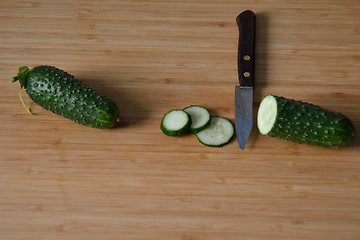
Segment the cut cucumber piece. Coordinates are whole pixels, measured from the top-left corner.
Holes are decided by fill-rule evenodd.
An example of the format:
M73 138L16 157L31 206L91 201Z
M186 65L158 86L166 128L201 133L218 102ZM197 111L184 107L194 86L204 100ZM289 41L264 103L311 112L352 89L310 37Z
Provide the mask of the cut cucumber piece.
M189 114L182 110L178 109L174 109L165 114L162 120L161 125L161 129L164 134L170 136L178 136L190 132L191 120L191 118Z
M209 112L206 108L200 106L194 105L182 109L190 115L192 122L191 126L191 130L196 133L204 129L208 126L210 125L211 116Z
M277 103L276 98L270 95L267 95L261 102L258 112L258 116L257 120L258 128L261 134L263 135L267 135L272 128L275 122L277 114Z
M327 110L312 104L276 96L268 95L261 101L258 112L257 121L258 129L261 134L282 139L288 141L299 143L325 147L338 148L342 147L350 143L355 138L355 131L354 126L350 119L340 113Z
M210 125L202 131L198 132L195 134L200 143L210 147L220 147L226 144L230 141L234 134L234 128L230 121L222 117L214 116L212 117L211 118Z

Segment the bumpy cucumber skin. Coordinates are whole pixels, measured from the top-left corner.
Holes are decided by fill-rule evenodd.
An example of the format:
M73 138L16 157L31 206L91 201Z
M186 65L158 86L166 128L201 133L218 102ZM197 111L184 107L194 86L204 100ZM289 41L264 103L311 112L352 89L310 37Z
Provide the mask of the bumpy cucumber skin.
M24 86L30 98L45 109L62 116L75 122L83 125L101 129L112 128L118 120L119 112L117 105L112 101L106 97L98 93L91 88L84 85L73 76L66 72L55 67L43 65L41 66L35 67L28 72L25 84Z
M183 135L187 134L191 132L191 125L192 123L190 115L184 111L179 109L174 109L170 111L163 116L160 126L160 128L165 135L174 137ZM182 128L176 131L172 130L170 130L165 127L164 120L167 114L171 113L173 111L182 111L187 114L188 118L188 121L186 125Z
M276 137L287 141L324 147L335 148L343 147L351 142L355 136L355 131L354 126L350 119L340 113L334 112L309 103L287 99L283 97L274 96L277 102L277 115L274 125L267 135L272 137Z

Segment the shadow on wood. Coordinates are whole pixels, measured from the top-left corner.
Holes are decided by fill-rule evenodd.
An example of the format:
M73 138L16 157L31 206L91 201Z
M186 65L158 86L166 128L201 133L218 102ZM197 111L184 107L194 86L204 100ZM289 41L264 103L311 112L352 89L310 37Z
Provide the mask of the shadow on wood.
M122 87L121 83L114 84L113 86L102 80L83 78L79 75L78 79L88 86L94 89L99 93L109 98L114 101L117 105L119 109L119 119L114 128L122 128L138 124L145 120L148 116L146 101L143 97L140 92L136 92L132 91L126 89L126 86ZM123 78L126 79L126 77Z

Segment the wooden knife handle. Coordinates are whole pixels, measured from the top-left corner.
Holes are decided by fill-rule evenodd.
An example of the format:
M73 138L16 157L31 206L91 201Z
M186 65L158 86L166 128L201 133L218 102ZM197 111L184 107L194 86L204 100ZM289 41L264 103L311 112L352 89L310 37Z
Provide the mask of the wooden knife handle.
M240 86L247 87L254 87L254 77L255 43L255 15L250 9L239 14L236 19L239 31L238 54L238 70L239 80Z

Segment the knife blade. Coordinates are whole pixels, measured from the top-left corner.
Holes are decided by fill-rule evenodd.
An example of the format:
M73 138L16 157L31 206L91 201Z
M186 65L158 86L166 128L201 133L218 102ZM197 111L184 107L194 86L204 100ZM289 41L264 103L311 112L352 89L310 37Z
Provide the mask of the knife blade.
M246 10L237 16L236 20L239 31L238 52L238 65L239 85L235 86L235 113L236 131L238 143L241 150L244 150L252 128L253 122L253 99L254 77L255 43L255 14L250 10Z

